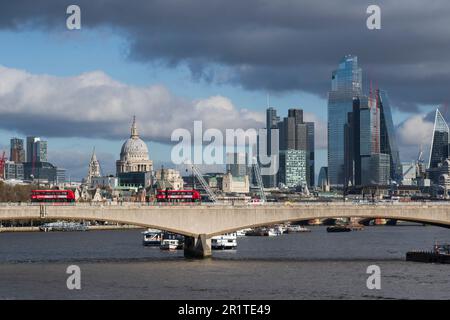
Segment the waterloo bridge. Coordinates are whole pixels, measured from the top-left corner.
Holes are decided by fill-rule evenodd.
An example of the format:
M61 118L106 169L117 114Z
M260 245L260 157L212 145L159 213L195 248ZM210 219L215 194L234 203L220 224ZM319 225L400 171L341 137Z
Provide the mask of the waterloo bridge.
M121 205L87 204L65 205L52 205L8 204L0 205L0 221L13 220L90 220L114 222L158 229L180 234L185 236L185 247L184 252L186 257L206 257L211 255L211 237L246 228L272 225L278 223L317 219L349 217L370 218L382 218L424 223L450 228L450 203L440 202L408 203L390 203L358 204L339 202L321 203L289 204L242 205L209 204L193 205L173 205L169 206L125 203Z

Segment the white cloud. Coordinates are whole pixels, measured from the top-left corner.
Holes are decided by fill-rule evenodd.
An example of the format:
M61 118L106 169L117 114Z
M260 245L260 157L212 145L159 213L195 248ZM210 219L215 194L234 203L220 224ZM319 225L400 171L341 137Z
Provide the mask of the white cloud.
M425 156L424 158L427 159L431 143L433 128L433 123L427 120L426 116L414 115L407 119L398 126L397 131L397 135L401 157L401 161L410 161L416 158L420 149L424 152Z
M168 141L173 130L177 128L192 129L194 120L202 120L204 128L230 129L237 128L258 128L264 125L260 113L237 108L230 99L222 96L215 96L193 101L175 95L164 86L156 85L144 87L132 86L116 81L101 71L88 72L72 77L60 77L32 74L25 71L0 66L0 126L6 129L14 130L26 134L37 134L49 137L79 137L121 139L127 136L132 115L137 115L140 133L146 140Z
M431 138L433 130L433 123L426 120L423 116L419 115L414 115L406 120L401 124L399 125L397 133L400 143L405 146L409 146L428 145L431 143Z

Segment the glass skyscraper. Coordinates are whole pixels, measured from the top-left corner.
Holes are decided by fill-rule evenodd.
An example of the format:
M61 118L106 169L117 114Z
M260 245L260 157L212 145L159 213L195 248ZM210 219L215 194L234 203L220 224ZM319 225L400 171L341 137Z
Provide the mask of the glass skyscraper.
M21 163L25 162L25 157L24 140L22 139L16 138L12 138L10 141L10 160L16 163Z
M38 137L30 136L28 137L27 138L27 154L26 156L27 162L47 162L47 141L42 140Z
M353 98L362 95L362 70L358 66L358 57L351 55L346 55L340 62L338 68L332 72L331 90L328 95L328 176L330 185L337 186L343 186L345 178L344 161L344 127L348 119L348 113L352 112L353 108Z
M271 138L272 134L272 129L278 129L278 124L280 120L275 109L273 107L269 107L266 111L266 126L267 134L266 147L266 151L267 156L273 155L272 154L271 146L272 144ZM277 174L272 175L263 175L262 178L264 187L268 188L272 188L277 187L278 182L277 181ZM259 145L260 141L258 136L258 151L259 149ZM266 166L260 163L262 167Z
M429 169L437 168L440 162L441 162L449 157L449 128L445 120L437 108L435 118L433 133L432 143L430 152L429 165L428 164Z
M390 177L390 155L380 152L381 147L380 138L380 111L374 97L361 96L353 99L353 112L348 114L348 121L344 128L344 133L345 139L344 143L345 185L347 187L366 185L388 185Z
M386 92L382 90L377 90L377 100L379 108L380 114L380 153L384 154L388 154L390 157L390 176L391 180L395 181L400 182L402 178L402 166L400 160L399 151L396 138L396 134L394 128L392 117L391 109L388 97Z

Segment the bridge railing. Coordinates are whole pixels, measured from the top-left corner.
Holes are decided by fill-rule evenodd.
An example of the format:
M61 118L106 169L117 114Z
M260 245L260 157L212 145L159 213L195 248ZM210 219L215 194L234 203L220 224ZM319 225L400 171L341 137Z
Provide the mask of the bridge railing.
M121 202L117 203L111 202L70 203L40 203L20 202L16 203L12 202L0 202L0 208L5 207L36 206L38 207L44 205L44 206L85 207L137 207L141 208L146 207L158 208L183 207L236 207L247 208L270 207L280 208L295 207L301 208L310 207L326 207L330 206L334 207L347 206L363 207L384 206L409 206L413 207L420 206L446 206L450 207L450 202L442 201L406 202L371 202L367 203L351 202L342 202L274 202L262 204L263 203L243 203L237 202L233 204L231 203L191 203L187 202L173 203L167 203L129 202Z

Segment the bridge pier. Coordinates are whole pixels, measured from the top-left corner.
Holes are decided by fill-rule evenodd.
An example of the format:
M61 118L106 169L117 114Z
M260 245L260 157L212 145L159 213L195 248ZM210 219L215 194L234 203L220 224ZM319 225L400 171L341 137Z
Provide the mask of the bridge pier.
M207 238L205 234L200 234L197 238L193 237L185 237L184 248L184 256L187 258L206 258L211 256L211 239Z

